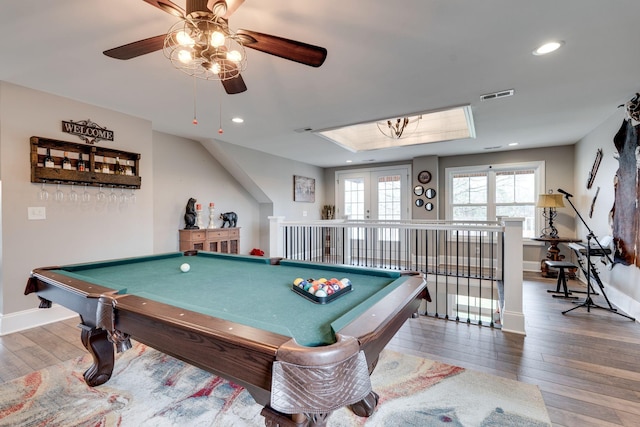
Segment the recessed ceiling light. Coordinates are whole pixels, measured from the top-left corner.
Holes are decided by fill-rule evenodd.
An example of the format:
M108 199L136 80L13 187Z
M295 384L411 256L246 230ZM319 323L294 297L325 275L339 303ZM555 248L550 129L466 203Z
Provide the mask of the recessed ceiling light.
M245 120L240 117L234 117L233 119L232 117L232 122L237 123L243 123L244 121Z
M346 163L352 163L352 160L346 160Z
M512 142L512 143L507 144L510 146L516 146L520 143L516 142Z
M563 46L564 42L562 41L554 41L552 42L546 43L542 45L536 49L532 52L534 55L539 56L547 54L555 51L558 49Z

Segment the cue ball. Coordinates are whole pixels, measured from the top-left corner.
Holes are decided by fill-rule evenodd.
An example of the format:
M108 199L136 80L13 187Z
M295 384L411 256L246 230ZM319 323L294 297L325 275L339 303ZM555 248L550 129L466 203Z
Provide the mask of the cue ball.
M187 272L190 270L190 265L187 263L183 263L180 267L180 269L181 271L186 273Z

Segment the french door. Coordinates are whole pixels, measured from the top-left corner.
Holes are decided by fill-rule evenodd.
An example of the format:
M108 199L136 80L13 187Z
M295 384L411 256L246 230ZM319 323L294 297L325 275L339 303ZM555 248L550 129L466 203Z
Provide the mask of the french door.
M396 220L407 219L409 215L408 192L409 166L395 166L391 168L381 168L353 171L336 171L336 217L341 218L346 216L353 220Z
M395 166L390 168L377 168L364 170L336 172L336 218L342 218L346 217L350 220L387 221L401 220L409 218L409 186L410 166ZM353 227L346 237L349 239L349 263L359 264L358 260L364 260L370 266L372 260L381 266L395 263L401 251L399 249L403 244L403 238L395 227L386 227L373 224L363 224L363 227Z

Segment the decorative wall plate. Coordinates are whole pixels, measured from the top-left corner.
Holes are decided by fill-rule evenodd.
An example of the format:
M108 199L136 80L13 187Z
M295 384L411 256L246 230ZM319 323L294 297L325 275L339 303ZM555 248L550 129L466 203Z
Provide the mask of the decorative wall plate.
M425 184L429 183L431 181L432 177L431 173L428 171L425 170L420 172L419 173L417 177L417 178L420 183Z

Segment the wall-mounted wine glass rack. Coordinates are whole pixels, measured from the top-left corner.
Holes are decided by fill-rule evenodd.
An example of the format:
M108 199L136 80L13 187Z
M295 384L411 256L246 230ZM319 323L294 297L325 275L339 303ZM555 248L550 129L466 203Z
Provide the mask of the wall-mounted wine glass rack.
M141 188L141 177L139 173L140 154L90 145L67 142L53 139L33 136L30 140L31 146L31 182L38 183L85 184L96 186L136 188ZM45 167L44 161L48 152L53 159L54 167ZM68 163L67 169L63 168L64 153L67 153ZM85 165L84 170L78 168L81 158Z

